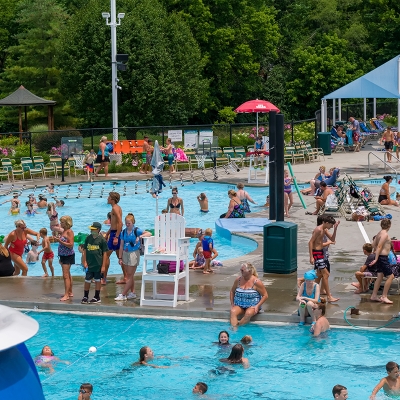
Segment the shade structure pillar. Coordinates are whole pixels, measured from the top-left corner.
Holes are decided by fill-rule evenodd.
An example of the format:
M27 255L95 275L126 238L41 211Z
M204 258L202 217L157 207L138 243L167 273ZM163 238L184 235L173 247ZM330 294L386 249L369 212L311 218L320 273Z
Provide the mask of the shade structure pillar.
M335 126L336 124L336 99L333 99L333 112L332 125Z
M276 146L275 155L276 181L276 221L284 221L284 114L276 114L276 125L275 148Z
M374 98L373 101L373 118L376 118L376 98Z
M364 111L363 117L363 121L366 121L367 117L367 111L366 113L367 109L366 98L364 98L364 107L363 111Z
M398 120L397 127L399 130L400 126L400 99L397 100L398 104L398 112L397 116Z
M338 99L338 120L341 121L342 121L341 105L341 99Z
M269 195L270 199L269 216L269 220L276 220L276 165L276 111L270 111L269 114L269 176Z
M328 127L327 122L328 118L327 107L327 100L324 100L324 112L325 118L324 129L325 127L324 132L328 131L327 130L327 125Z

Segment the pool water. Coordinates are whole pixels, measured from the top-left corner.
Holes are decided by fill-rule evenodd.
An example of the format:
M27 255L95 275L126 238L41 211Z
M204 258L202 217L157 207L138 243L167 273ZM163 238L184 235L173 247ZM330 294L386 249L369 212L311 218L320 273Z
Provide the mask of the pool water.
M111 208L107 203L108 194L113 188L121 194L120 205L123 211L123 218L130 212L135 215L136 225L142 229L149 229L154 228L154 219L156 215L157 201L146 190L146 183L122 182L118 185L114 185L110 182L78 185L67 185L56 187L56 195L65 201L65 206L57 209L60 217L64 215L70 215L73 219L73 230L76 236L79 232L90 233L88 228L94 221L103 222ZM179 195L183 200L187 227L205 228L210 227L214 232L215 247L219 253L218 260L222 261L246 254L256 249L256 242L248 239L243 239L240 246L232 246L230 241L215 234L215 222L222 213L226 212L229 200L226 192L236 186L225 184L183 182L184 186L178 185ZM49 220L46 214L46 209L38 209L39 214L32 216L27 216L22 213L18 216L9 215L9 203L5 203L0 209L0 217L2 224L0 235L5 235L15 229L14 221L21 218L25 220L29 228L37 231L44 226L49 230ZM258 204L264 204L269 188L261 188L251 187L245 189ZM209 213L200 213L197 197L201 192L205 192L209 200ZM159 197L158 202L158 214L166 207L168 198L171 197L171 190L167 187ZM29 265L28 275L35 276L41 276L43 272L40 262ZM112 254L109 274L116 274L121 272L116 255ZM22 211L26 209L24 204L32 190L25 190L20 197ZM45 188L38 188L35 192L36 197L41 193L45 194L49 202L52 195L46 193ZM74 275L82 274L82 268L78 264L70 269ZM61 268L57 259L54 259L55 275L61 275ZM80 264L80 254L75 245L76 262ZM192 239L190 248L192 253L198 239ZM51 245L57 256L58 243ZM2 197L2 201L9 200L11 196ZM103 225L103 230L107 231L109 226ZM140 264L138 271L142 270ZM78 190L81 185L82 190Z
M234 332L230 331L230 342L236 344L246 333L253 337L254 346L249 346L245 352L250 364L248 369L238 366L229 366L233 373L215 373L223 364L218 360L229 355L212 342L217 341L218 333L228 328L227 322L182 321L103 316L99 317L68 314L30 313L40 324L40 332L26 343L33 358L37 356L45 345L49 345L56 356L74 364L68 367L64 364L57 364L53 375L39 368L39 374L47 400L76 399L80 383L89 382L94 385L93 399L121 399L189 399L198 397L191 394L193 386L200 380L209 385L208 396L215 399L245 399L260 398L280 400L332 399L332 387L338 383L347 387L350 399L367 399L380 379L385 376L385 364L392 360L397 361L399 332L338 329L331 330L325 338L313 338L308 332L308 327L249 325ZM156 369L148 367L130 367L132 363L138 360L139 349L143 346L150 346L158 358L152 360L153 364L172 367L164 369ZM88 349L92 346L97 347L97 352L89 354ZM384 398L381 393L377 398Z

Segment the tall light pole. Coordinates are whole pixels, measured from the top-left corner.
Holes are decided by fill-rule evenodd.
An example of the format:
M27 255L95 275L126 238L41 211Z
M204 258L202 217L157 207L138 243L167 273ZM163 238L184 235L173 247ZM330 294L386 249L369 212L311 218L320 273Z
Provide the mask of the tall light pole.
M102 17L106 19L106 23L111 29L111 57L112 79L111 85L112 91L112 109L113 131L113 141L118 141L118 89L121 89L118 85L117 70L117 40L116 29L121 23L121 19L123 19L125 15L124 13L119 13L116 17L116 0L111 0L110 13L104 12L102 13ZM116 21L118 18L118 24Z

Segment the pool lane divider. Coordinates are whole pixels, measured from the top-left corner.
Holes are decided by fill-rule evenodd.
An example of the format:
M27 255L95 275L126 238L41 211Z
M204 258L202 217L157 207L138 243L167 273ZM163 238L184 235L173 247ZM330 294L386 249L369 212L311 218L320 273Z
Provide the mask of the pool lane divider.
M291 164L290 162L287 162L287 165L291 176L293 180L293 183L302 205L304 209L307 209L307 206L304 200L303 196L297 183L296 177L294 176Z

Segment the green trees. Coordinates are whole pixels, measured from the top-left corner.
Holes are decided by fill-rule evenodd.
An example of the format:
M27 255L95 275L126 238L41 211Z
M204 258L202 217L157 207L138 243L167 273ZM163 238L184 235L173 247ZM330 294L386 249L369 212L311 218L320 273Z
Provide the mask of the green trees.
M261 82L260 73L263 60L273 61L277 56L277 46L280 36L275 18L274 8L266 6L263 1L255 0L164 0L168 10L182 15L189 24L194 36L199 44L204 64L204 75L210 82L210 95L207 107L208 115L215 119L218 110L226 106L237 106L252 97L256 97L260 95Z
M202 76L202 64L198 47L185 22L176 14L168 15L160 4L155 1L124 0L118 2L118 12L125 12L126 16L118 30L117 52L129 54L128 71L118 73L122 90L119 94L119 115L120 125L130 126L185 123L202 106L207 90L207 82ZM92 0L71 18L62 38L62 48L58 55L59 64L62 69L62 89L68 96L75 112L87 126L111 126L111 105L110 30L101 17L101 12L108 10L107 1L100 2Z
M59 90L59 71L55 62L55 56L59 49L59 35L68 16L56 0L22 0L18 5L16 21L18 25L18 32L15 37L16 44L8 48L8 56L2 76L1 86L2 92L8 94L16 90L19 86L23 85L38 96L57 101L57 106L55 110L55 116L59 124L67 120L66 115L68 108ZM44 108L34 108L29 113L29 122L46 121L48 111Z

